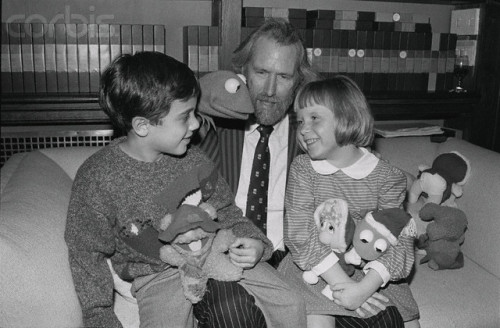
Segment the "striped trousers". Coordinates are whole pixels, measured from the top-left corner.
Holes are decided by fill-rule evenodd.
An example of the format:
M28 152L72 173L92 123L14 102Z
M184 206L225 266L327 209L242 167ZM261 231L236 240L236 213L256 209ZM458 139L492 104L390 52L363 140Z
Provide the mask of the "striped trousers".
M297 305L294 299L296 295L278 282L269 284L265 281L267 276L272 276L277 272L268 265L259 264L259 270L264 265L264 270L251 278L257 279L262 276L264 281L252 286L247 286L254 294L249 293L243 286L235 282L223 282L210 279L207 285L207 291L202 301L194 305L193 312L198 322L198 328L263 328L268 326L263 312L256 303L255 296L259 297L259 304L263 304L264 310L268 312L268 307L272 307L271 312L282 312L282 318L274 314L274 321L268 327L287 327L306 328L305 315L305 307ZM403 318L395 306L391 306L376 315L368 318L359 318L344 316L336 316L336 328L404 328ZM274 253L270 261L275 265L280 262L286 252ZM303 317L292 312L303 311ZM263 295L258 295L259 291L263 291ZM261 297L268 297L263 301ZM292 320L289 318L298 318Z

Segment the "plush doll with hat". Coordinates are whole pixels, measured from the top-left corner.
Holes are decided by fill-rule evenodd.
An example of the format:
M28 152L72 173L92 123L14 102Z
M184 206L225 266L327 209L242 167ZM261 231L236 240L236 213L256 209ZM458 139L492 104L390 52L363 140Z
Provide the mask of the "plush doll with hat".
M217 176L217 171L213 165L206 164L198 166L193 170L182 175L172 182L169 187L155 197L155 203L159 206L163 206L168 214L164 217L156 228L160 233L158 238L165 243L160 249L160 260L178 268L186 298L193 303L199 302L205 293L207 280L211 278L223 281L236 281L241 279L242 268L234 265L229 259L227 251L236 238L230 230L220 228L219 223L214 221L217 217L216 209L208 203L216 188Z
M339 263L348 275L353 275L354 269L350 264L360 266L366 261L372 261L383 255L390 245L397 245L400 233L405 229L414 229L413 225L409 223L412 219L404 210L396 208L369 212L356 225L348 213L347 203L340 199L329 199L318 206L314 214L315 221L319 231L319 238L322 243L329 245L336 254L346 253L339 257ZM318 282L318 277L311 271L304 271L303 278L307 283L314 284ZM323 295L333 300L332 292L328 284L322 291Z
M215 127L212 117L217 117L221 118L246 120L254 111L253 105L250 96L246 83L246 79L243 75L224 70L220 70L205 74L199 80L201 90L201 94L198 106L199 113L204 123L200 128L200 133L202 137L206 134L207 129L211 127Z
M442 206L432 203L427 203L420 211L420 218L425 221L433 221L427 225L426 233L419 237L416 247L426 250L426 256L421 259L420 263L428 263L428 266L434 270L455 269L463 267L464 261L460 246L464 242L465 234L467 227L467 219L465 213L457 208Z
M373 261L380 257L391 245L394 246L398 244L398 238L404 228L411 229L411 225L408 225L412 217L402 209L396 208L387 209L369 212L365 215L363 219L357 223L353 239L353 248L345 254L345 262L359 266L365 261Z
M209 278L221 281L236 281L242 278L242 268L235 265L230 261L227 251L236 238L230 230L220 228L219 224L213 220L209 213L213 213L212 208L203 202L200 206L196 206L185 204L181 205L177 211L173 213L171 222L165 231L160 233L159 239L168 243L160 249L160 258L170 265L178 267L185 296L190 301L194 304L202 299L206 291L206 285Z
M318 230L319 241L324 244L329 246L339 257L339 263L347 274L351 276L354 272L354 267L345 263L342 256L351 245L355 227L354 221L350 215L348 209L348 203L344 200L335 198L331 198L326 200L317 207L314 213L314 220ZM316 284L319 280L319 276L312 271L308 270L303 272L302 276L305 282L312 284ZM322 290L322 294L331 299L332 299L332 291L328 285Z
M314 220L318 230L319 241L324 244L330 246L333 252L340 254L344 254L351 244L354 232L355 224L348 211L348 205L346 201L341 199L331 198L326 200L317 207L314 213ZM303 276L304 281L310 284L316 284L318 281L318 276L311 271L304 271ZM354 269L341 262L341 264L348 275L352 275Z

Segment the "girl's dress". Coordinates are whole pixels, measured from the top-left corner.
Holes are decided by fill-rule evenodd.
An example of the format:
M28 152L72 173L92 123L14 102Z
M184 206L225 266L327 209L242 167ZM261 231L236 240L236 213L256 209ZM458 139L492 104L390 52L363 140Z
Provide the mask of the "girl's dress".
M291 164L285 201L285 243L291 252L282 262L279 269L292 284L296 285L300 293L305 297L308 314L320 314L358 316L355 312L347 310L322 295L321 291L327 284L321 279L316 285L308 285L302 278L302 271L320 267L328 268L335 264L338 254L333 253L329 246L321 243L318 237L318 231L312 215L319 204L330 198L340 198L347 201L350 213L355 222L362 220L362 212L368 210L401 208L406 192L406 178L402 171L379 159L364 148L360 148L364 155L354 164L346 168L339 169L326 161L313 161L306 155L299 155ZM412 269L414 261L414 239L416 235L415 223L412 219L399 236L398 245L390 247L385 254L376 260L368 263L362 270L375 269L384 280L384 285L379 292L391 299L391 304L396 305L405 322L419 318L419 310L406 280ZM357 268L352 278L358 282L364 277L363 271Z

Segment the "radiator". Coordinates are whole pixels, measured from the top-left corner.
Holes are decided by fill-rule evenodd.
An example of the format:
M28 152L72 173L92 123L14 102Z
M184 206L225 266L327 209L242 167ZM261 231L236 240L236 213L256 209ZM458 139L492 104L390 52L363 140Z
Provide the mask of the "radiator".
M27 152L38 149L64 147L93 146L106 146L113 138L114 132L111 126L105 125L86 125L82 126L41 126L19 127L1 127L1 142L0 165L1 167L14 153Z

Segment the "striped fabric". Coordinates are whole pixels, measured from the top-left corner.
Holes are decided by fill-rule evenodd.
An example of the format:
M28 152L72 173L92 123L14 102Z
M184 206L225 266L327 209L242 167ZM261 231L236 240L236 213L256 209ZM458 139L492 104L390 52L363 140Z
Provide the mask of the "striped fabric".
M401 207L406 191L406 176L399 170L381 159L374 169L367 177L357 180L350 177L341 171L328 175L321 175L313 169L310 159L307 155L301 155L295 158L290 170L285 201L286 215L284 226L285 243L289 248L295 263L303 270L309 270L323 261L331 252L330 247L321 243L318 236L318 230L314 222L313 214L318 205L329 198L342 198L348 202L350 212L354 220L358 221L362 219L363 210L395 208ZM391 280L398 280L398 284L388 284L391 295L391 299L397 306L405 322L419 317L418 307L407 284L403 279L409 275L414 262L414 256L413 237L409 234L400 237L398 245L390 247L387 252L374 262L380 262L389 272Z
M349 206L349 212L355 221L362 220L362 210L369 210L400 207L405 197L406 185L406 178L400 170L391 166L384 161L380 160L375 169L366 178L358 180L353 179L340 171L330 175L321 175L315 172L307 155L300 155L295 160L290 171L285 202L286 213L285 226L285 242L292 253L295 263L304 270L309 270L314 266L318 264L331 252L330 247L319 242L318 232L313 219L313 214L318 205L329 198L341 198L347 201ZM399 263L399 268L404 263Z
M207 292L203 299L193 307L194 314L198 322L198 328L263 328L267 327L263 313L255 304L254 297L248 294L244 288L237 283L216 281L210 278L207 284Z
M234 194L236 194L238 186L241 167L241 158L243 150L244 135L245 129L245 121L222 119L213 118L217 129L210 129L206 136L199 145L218 167L222 176L225 178ZM292 110L289 115L289 132L288 169L293 159L300 151L296 139L296 127L295 114Z
M404 323L402 318L396 307L390 306L384 311L379 312L378 314L369 318L359 318L343 316L336 317L335 327L340 328L404 328Z

